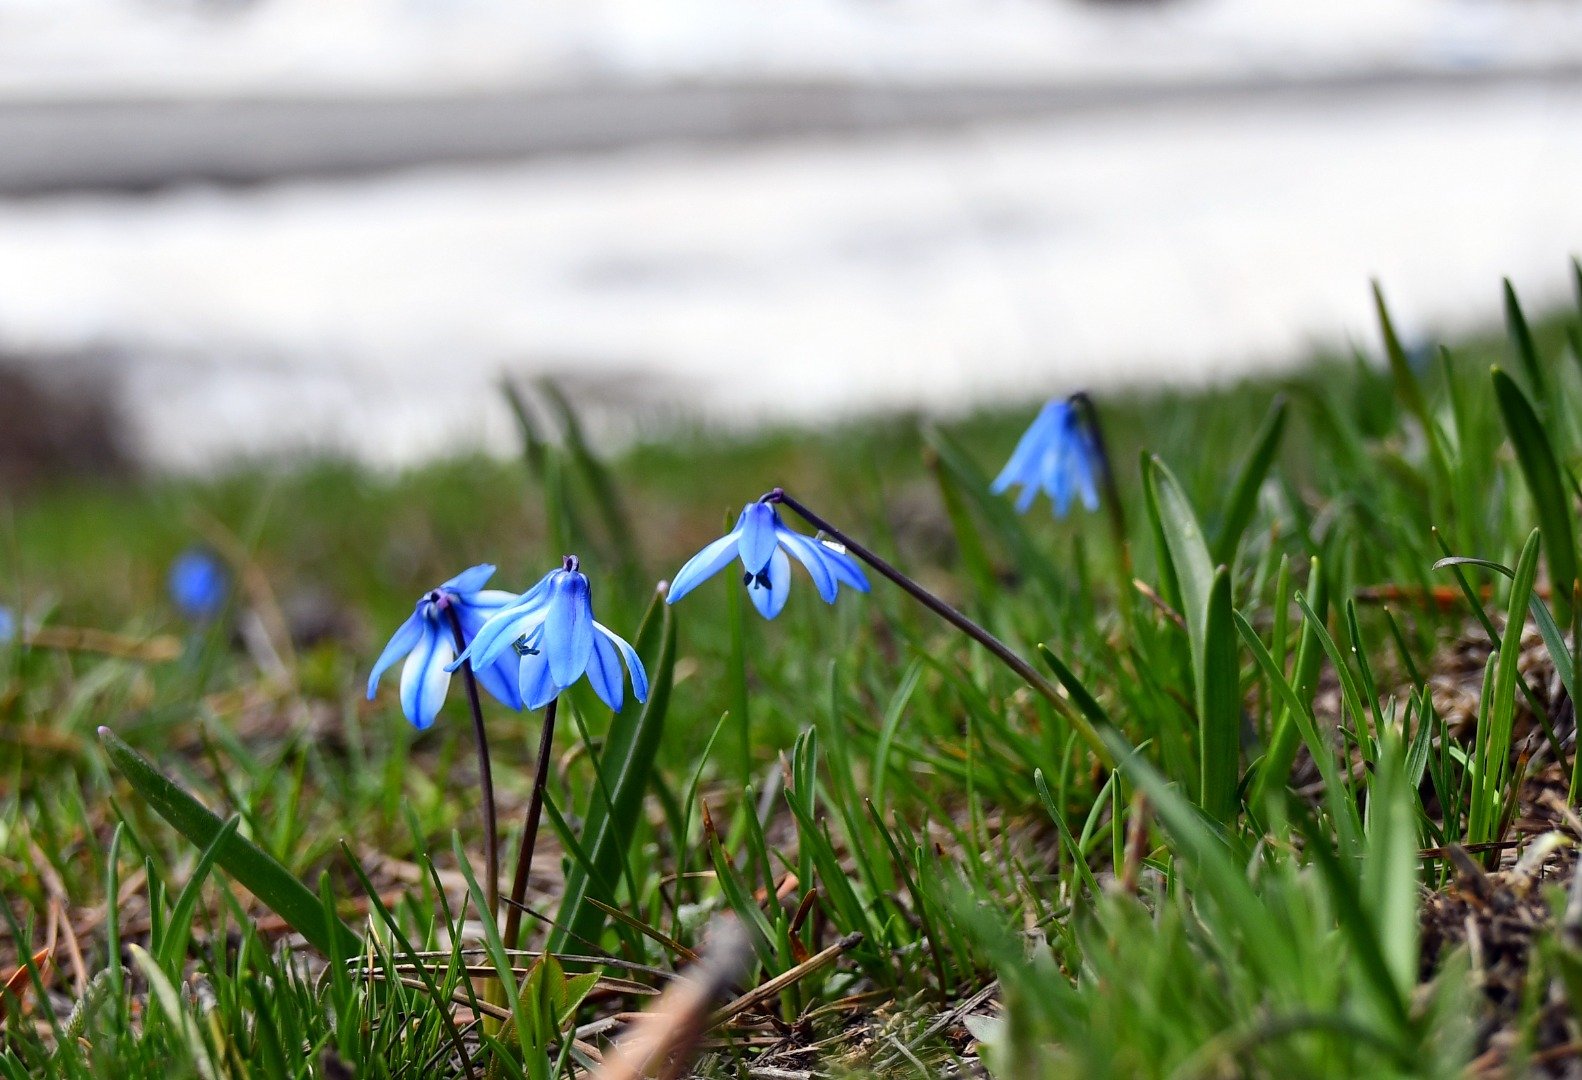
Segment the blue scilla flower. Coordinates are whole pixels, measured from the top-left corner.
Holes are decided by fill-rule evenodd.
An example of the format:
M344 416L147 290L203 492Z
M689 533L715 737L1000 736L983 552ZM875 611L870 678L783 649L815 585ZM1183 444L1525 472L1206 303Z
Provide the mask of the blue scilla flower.
M229 588L229 575L223 563L208 549L193 547L183 552L172 562L167 579L168 593L175 606L185 617L197 621L205 621L219 614L224 605Z
M744 569L743 580L753 604L765 618L772 619L783 610L788 596L791 572L788 553L805 566L824 602L834 603L841 583L866 593L870 586L856 561L835 546L786 528L773 504L761 501L746 505L733 530L701 550L680 569L669 587L667 603L674 603L706 579L721 571L734 559L739 558Z
M8 642L17 636L18 625L16 617L12 610L8 607L0 605L0 645Z
M431 726L445 698L455 665L455 632L449 618L453 611L460 624L464 641L471 642L492 616L519 599L514 593L482 588L495 571L494 565L479 564L450 579L418 600L413 614L396 630L372 669L368 682L367 697L373 700L380 677L400 658L407 657L401 676L401 702L404 715L420 730ZM514 664L506 660L496 664L473 664L477 683L503 704L515 709L522 708Z
M991 486L992 493L999 494L1014 484L1022 487L1015 504L1018 512L1027 512L1040 490L1048 495L1057 516L1063 517L1068 513L1074 492L1079 495L1089 511L1098 507L1097 474L1102 465L1097 444L1073 401L1058 399L1047 403L1019 441L1011 457Z
M633 646L593 618L589 579L580 571L577 556L566 556L561 569L549 573L526 593L496 613L479 630L466 651L451 666L470 658L476 664L515 663L519 694L529 709L540 709L586 675L596 694L611 709L619 712L624 698L623 657L634 695L640 703L647 700L648 684L644 667Z

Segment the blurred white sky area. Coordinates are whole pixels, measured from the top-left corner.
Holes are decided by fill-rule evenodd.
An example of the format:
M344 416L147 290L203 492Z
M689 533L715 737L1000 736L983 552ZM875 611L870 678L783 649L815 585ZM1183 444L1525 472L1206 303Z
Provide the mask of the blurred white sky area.
M1582 9L1569 0L1195 0L1082 3L1067 0L125 0L0 0L0 87L19 95L99 92L301 94L340 92L429 92L608 79L828 79L921 82L943 79L1038 81L1094 77L1147 78L1374 70L1381 65L1437 68L1519 63L1582 57Z
M664 144L473 166L422 166L355 178L293 177L249 188L182 184L144 193L39 192L0 201L0 349L47 368L93 352L124 406L138 453L157 466L198 470L253 453L319 448L395 465L477 445L508 453L514 438L494 385L503 373L563 377L614 436L659 416L740 426L907 407L949 412L1087 387L1219 377L1295 361L1317 343L1374 345L1367 281L1381 279L1407 333L1421 337L1497 322L1500 276L1509 274L1534 307L1567 301L1568 257L1582 248L1582 4L1542 0L1213 0L1097 5L1061 0L280 0L200 4L175 0L0 0L0 104L56 99L416 96L490 90L699 81L893 86L1146 84L1156 89L1121 106L853 134ZM1271 83L1358 76L1357 86L1269 94ZM1196 97L1173 88L1199 80L1247 80L1247 89Z

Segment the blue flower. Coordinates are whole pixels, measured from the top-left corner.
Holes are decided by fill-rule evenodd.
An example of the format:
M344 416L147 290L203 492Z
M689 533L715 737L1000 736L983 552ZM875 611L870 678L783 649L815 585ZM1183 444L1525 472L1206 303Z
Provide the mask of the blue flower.
M518 690L529 709L540 709L586 675L596 694L611 710L619 711L624 699L623 657L638 702L647 701L648 681L641 661L632 645L594 619L591 602L591 587L575 556L566 556L562 569L550 572L529 591L499 611L481 627L466 651L450 667L470 658L477 664L516 663Z
M223 563L208 549L194 547L182 552L171 565L167 582L169 596L177 608L185 617L197 621L205 621L219 614L224 605L229 588L229 575Z
M404 714L420 730L431 726L444 700L454 668L455 636L449 613L454 611L461 626L464 641L471 642L491 617L519 599L514 593L481 588L496 570L492 564L475 565L420 598L412 615L396 630L374 666L368 681L367 697L372 701L382 674L405 655L406 659L401 678L401 703ZM516 710L523 706L517 689L514 665L503 660L497 664L473 665L477 682L500 702Z
M9 607L0 605L0 644L8 642L16 636L18 627L15 615Z
M667 603L676 602L704 580L724 569L735 558L739 557L744 569L743 580L753 604L765 618L774 619L786 605L790 581L789 553L805 566L824 602L834 603L841 583L866 593L870 586L856 561L836 546L786 528L773 505L762 501L746 505L733 530L699 551L676 574L667 594Z
M1015 504L1018 512L1027 512L1040 490L1049 495L1057 516L1064 517L1069 511L1073 493L1078 493L1089 511L1098 507L1097 473L1101 465L1099 448L1073 401L1056 399L1049 402L1023 435L1009 460L991 486L993 494L1000 494L1014 484L1022 487Z

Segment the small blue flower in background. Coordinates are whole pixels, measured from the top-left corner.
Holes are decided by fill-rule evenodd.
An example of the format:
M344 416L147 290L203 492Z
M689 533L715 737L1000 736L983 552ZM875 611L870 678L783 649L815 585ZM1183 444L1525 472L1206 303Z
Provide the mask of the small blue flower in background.
M194 547L182 552L171 565L167 581L169 597L182 615L195 621L205 621L219 614L225 603L229 589L229 574L224 564L208 549Z
M745 507L732 531L703 548L682 567L671 583L666 603L676 602L703 581L717 573L738 557L744 568L743 580L753 604L765 618L774 619L783 609L788 597L791 572L788 553L804 565L824 602L834 603L841 583L866 593L870 586L856 561L833 544L787 529L774 506L761 500Z
M455 638L449 615L453 610L462 626L463 640L470 643L491 617L519 599L514 593L482 588L495 571L495 566L481 563L452 578L419 599L412 615L397 629L374 666L369 677L367 695L372 701L382 674L405 655L406 659L401 678L401 702L404 715L420 730L431 726L446 696L454 666ZM522 707L514 665L507 660L496 664L473 665L478 684L504 704L517 710Z
M8 642L15 638L17 633L17 622L14 612L8 607L0 605L0 643Z
M550 572L529 591L496 613L479 631L466 651L451 665L452 669L467 658L484 665L514 662L521 697L529 709L540 709L586 675L596 694L611 710L620 711L624 697L623 657L638 702L647 701L648 681L641 661L632 645L594 619L591 602L591 587L575 556L566 556L562 569Z
M1068 513L1074 492L1091 512L1098 508L1097 471L1101 466L1099 450L1076 405L1070 400L1057 399L1047 403L1019 441L1011 457L991 486L993 494L1000 494L1014 484L1022 487L1015 504L1018 512L1027 512L1040 490L1048 495L1057 516L1063 517Z

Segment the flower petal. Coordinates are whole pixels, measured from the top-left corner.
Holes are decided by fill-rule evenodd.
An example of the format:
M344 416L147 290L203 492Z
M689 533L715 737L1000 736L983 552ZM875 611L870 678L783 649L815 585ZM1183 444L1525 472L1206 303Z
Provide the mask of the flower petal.
M505 650L544 620L548 606L541 597L531 598L525 593L523 600L499 611L482 623L458 661L463 658L472 660L476 669L494 662Z
M422 611L425 601L420 601L413 612L394 633L374 665L368 680L367 696L370 701L374 699L377 685L383 673L399 659L412 651L423 637L425 621Z
M1052 439L1058 436L1060 424L1066 407L1065 402L1057 400L1047 403L1019 440L1009 460L989 488L993 494L1000 494L1013 484L1027 484L1039 458Z
M475 669L475 676L480 687L502 704L514 710L521 710L523 704L518 684L517 657L513 654L505 654L480 669Z
M454 651L436 624L427 623L421 640L408 656L401 678L401 698L404 715L420 730L431 727L444 700L450 681L450 674L447 668Z
M596 621L594 628L611 641L623 656L632 684L634 697L640 702L646 702L649 690L649 685L644 666L636 650L624 639Z
M684 564L671 581L666 598L666 603L674 603L696 586L722 569L737 555L741 531L737 529L708 544Z
M527 709L536 710L544 707L559 694L562 688L557 685L550 671L547 657L540 652L526 654L521 657L518 672L518 681L522 699Z
M845 552L837 549L826 541L818 541L819 545L823 550L826 564L835 578L841 583L865 593L870 591L870 585L860 566L854 558Z
M1026 513L1035 500L1040 488L1036 483L1028 482L1022 487L1015 504L1015 509L1020 513Z
M822 547L807 537L782 526L775 531L781 546L800 561L809 572L821 598L827 603L834 603L838 587L836 579L825 564Z
M505 590L487 589L476 592L462 604L464 610L476 612L484 616L519 601L519 595Z
M756 576L748 582L749 596L757 610L767 619L774 619L783 609L789 596L790 574L790 564L785 552L777 547L767 566L768 588L761 584Z
M778 515L772 506L765 503L752 503L745 507L738 523L738 529L741 533L739 548L742 562L748 573L756 574L768 564L777 546L777 533L782 527Z
M623 701L624 680L620 658L615 647L605 635L596 635L586 672L589 682L600 699L614 711L619 712Z
M571 685L586 672L593 648L594 636L592 625L591 592L587 577L578 571L563 571L551 586L544 619L543 652L547 655L551 673L556 683L563 688Z
M466 597L479 591L494 573L497 568L491 564L478 564L453 577L440 586L440 591L448 591Z

